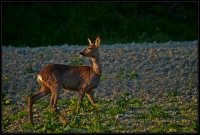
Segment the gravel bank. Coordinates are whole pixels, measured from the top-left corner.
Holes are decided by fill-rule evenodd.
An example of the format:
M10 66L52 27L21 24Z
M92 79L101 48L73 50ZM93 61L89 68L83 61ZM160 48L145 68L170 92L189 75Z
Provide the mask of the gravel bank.
M136 44L138 43L107 45L104 44L100 46L101 60L103 71L103 77L99 85L95 90L95 97L100 98L113 99L125 92L131 93L133 97L141 97L149 101L158 101L164 97L168 92L173 91L183 96L186 100L190 100L193 96L197 98L198 90L198 41L187 41L183 42L150 43ZM73 45L75 46L61 45L63 46L53 46L34 48L27 47L23 48L8 47L2 46L2 91L10 98L12 103L25 104L27 101L27 96L36 92L39 86L36 80L36 76L39 70L48 63L72 64L75 60L81 61L85 65L89 65L90 63L87 58L79 56L79 52L86 46ZM78 93L67 91L62 94L61 97L70 98ZM132 78L128 75L134 71L139 75L135 78ZM126 75L122 73L127 73Z

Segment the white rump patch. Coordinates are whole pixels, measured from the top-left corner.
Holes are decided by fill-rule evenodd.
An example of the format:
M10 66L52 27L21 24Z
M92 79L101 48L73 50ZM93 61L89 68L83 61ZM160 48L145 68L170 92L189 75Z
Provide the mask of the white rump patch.
M42 78L39 74L37 77L37 81L40 82L42 82Z

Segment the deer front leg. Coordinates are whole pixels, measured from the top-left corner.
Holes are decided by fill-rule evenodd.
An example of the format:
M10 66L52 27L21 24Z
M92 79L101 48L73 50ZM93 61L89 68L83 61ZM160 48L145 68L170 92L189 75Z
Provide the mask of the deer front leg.
M93 93L91 91L90 93L86 93L87 96L93 107L96 108L95 102L96 104L94 97L93 98Z
M88 98L95 110L95 113L98 114L99 113L97 109L96 102L93 96L94 93L91 88L90 91L87 91L86 94Z
M84 90L80 90L79 92L79 96L78 99L76 112L78 113L80 109L81 104L83 100L85 94Z
M96 109L97 107L95 103L96 103L95 98L94 100L93 93L91 92L85 94L87 95L87 96L95 110L95 111L98 115L98 111Z

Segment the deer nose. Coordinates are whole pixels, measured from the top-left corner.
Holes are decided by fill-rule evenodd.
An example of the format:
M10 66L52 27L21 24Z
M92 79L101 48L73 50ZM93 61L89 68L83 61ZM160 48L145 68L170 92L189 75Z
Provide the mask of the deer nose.
M82 55L84 55L84 53L82 52L79 53Z

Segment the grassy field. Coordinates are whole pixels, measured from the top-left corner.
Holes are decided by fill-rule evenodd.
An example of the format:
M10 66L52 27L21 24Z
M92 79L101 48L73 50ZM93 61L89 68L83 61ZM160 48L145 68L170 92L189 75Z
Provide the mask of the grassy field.
M196 78L197 69L193 70L194 65L188 69L191 74L185 77L181 75L178 77L184 80L187 79L191 81L184 81L188 87L186 89L179 91L176 89L164 90L164 88L160 87L161 94L158 98L152 93L153 97L146 98L147 93L142 89L138 89L142 96L135 97L134 93L123 92L127 89L122 88L122 92L117 92L118 88L114 87L113 88L118 94L113 95L106 99L95 97L97 101L97 109L93 108L87 98L84 98L81 109L79 113L75 112L77 105L77 97L63 98L58 100L58 104L57 105L69 123L65 126L61 124L57 115L48 109L50 95L37 101L34 105L33 113L35 125L33 127L28 121L27 99L32 93L28 92L26 88L15 88L16 83L20 83L10 76L11 72L8 76L3 75L3 85L11 85L12 80L14 80L15 84L11 91L7 87L3 87L2 96L2 131L5 133L19 132L28 133L32 132L43 133L142 133L164 133L168 132L173 133L197 133L199 129L198 120L198 98L197 94L193 94L194 88L196 92L198 80ZM125 67L121 67L113 79L107 77L113 72L106 74L102 74L101 79L102 82L112 80L120 80L120 83L127 79L135 79L141 74L138 72ZM80 58L75 56L70 60L70 65L78 66L83 65L84 62ZM37 71L31 65L24 69L22 67L23 74L32 74ZM12 69L13 65L11 60L9 66L5 66L3 69L7 68ZM20 101L12 98L20 94ZM182 53L178 55L183 57L183 59L188 62L186 57ZM155 91L156 87L152 87L151 92ZM156 79L156 75L150 68L150 72L152 72ZM185 96L184 91L189 90L189 91ZM39 55L39 57L45 57L45 53L44 55ZM196 56L197 52L197 48L195 53L192 54ZM20 73L14 76L20 77ZM160 70L162 66L157 65ZM34 76L31 76L31 83ZM191 56L191 61L195 61ZM179 67L176 69L182 71ZM109 87L103 90L109 90ZM152 79L148 81L152 83ZM159 77L157 79L162 81ZM179 52L185 52L184 50ZM17 70L18 73L21 70ZM24 79L20 79L24 82Z
M86 98L84 99L80 113L73 113L76 109L77 98L73 97L71 100L63 99L58 100L58 106L67 119L69 123L65 127L60 123L58 117L55 113L51 112L47 109L49 102L44 100L38 100L34 106L34 117L35 127L28 123L28 115L26 103L23 107L16 106L10 103L9 99L3 98L3 112L2 116L3 122L2 124L4 132L23 132L58 133L65 133L63 132L72 133L108 133L145 132L156 133L160 132L197 133L198 128L197 111L197 99L193 98L189 101L184 101L184 98L179 95L174 91L171 91L166 98L159 102L148 102L141 98L136 98L130 97L130 93L126 93L112 100L98 100L97 109L94 109Z
M65 2L58 2L54 3L48 2L30 2L26 3L22 2L4 2L2 5L2 45L25 46L29 46L33 47L50 45L75 44L85 45L87 43L86 39L89 37L94 38L99 34L102 38L102 42L108 44L134 42L154 42L152 41L162 42L172 40L178 41L189 40L196 40L198 33L198 4L194 2L120 2L81 2L75 3Z

